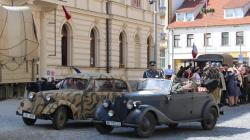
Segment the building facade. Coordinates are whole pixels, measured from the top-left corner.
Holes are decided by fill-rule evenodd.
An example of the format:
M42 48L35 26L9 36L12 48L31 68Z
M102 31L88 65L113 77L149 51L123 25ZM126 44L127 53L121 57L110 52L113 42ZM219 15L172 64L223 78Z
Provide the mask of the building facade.
M168 27L169 31L169 63L174 64L176 69L188 62L192 61L192 50L195 45L198 50L198 55L205 54L222 54L226 53L232 55L236 62L245 63L249 64L250 51L249 47L250 43L248 39L250 36L250 29L249 31L250 24L249 11L250 5L249 1L241 0L237 1L229 0L211 0L207 1L199 0L194 1L188 0L179 0L183 3L178 5L180 6L172 13L175 13L174 17ZM204 13L206 9L207 13Z
M83 72L108 72L121 75L128 79L136 79L142 77L143 72L147 67L147 63L154 58L153 54L153 6L146 1L142 0L73 0L27 0L11 1L1 0L1 4L8 5L26 5L31 7L39 43L39 48L37 53L37 57L31 67L34 67L34 71L30 73L29 81L33 81L37 78L52 76L56 79L60 79L73 73L72 67L77 67ZM10 83L16 83L16 79L24 74L21 70L16 76L9 80ZM160 46L158 42L157 55L160 56ZM159 24L157 30L159 31L164 27ZM157 41L160 42L160 33ZM1 82L4 83L4 77ZM2 72L2 76L6 74ZM1 71L4 71L4 66ZM158 15L158 22L160 19ZM159 63L159 56L157 61Z

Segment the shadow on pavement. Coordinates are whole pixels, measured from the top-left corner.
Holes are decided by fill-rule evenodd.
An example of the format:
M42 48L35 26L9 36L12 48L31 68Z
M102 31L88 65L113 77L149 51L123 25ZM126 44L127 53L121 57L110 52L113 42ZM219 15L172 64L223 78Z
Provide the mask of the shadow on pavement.
M152 138L161 138L176 139L180 139L192 137L192 138L197 137L210 137L210 136L214 137L218 137L222 136L229 137L233 135L235 135L249 132L250 130L250 129L242 128L229 127L217 126L215 129L211 130L204 130L200 127L202 126L195 125L197 126L180 126L175 129L171 129L166 126L167 127L160 127L155 130L153 134ZM133 138L138 138L133 129L128 130L130 131L116 131L110 134L111 135L115 135L120 137Z
M71 121L73 122L68 122L63 130L64 130L71 129L69 130L76 129L85 129L94 128L94 127L93 123L77 121ZM56 130L52 127L52 123L50 120L50 123L42 124L36 124L32 127L42 128L50 130Z

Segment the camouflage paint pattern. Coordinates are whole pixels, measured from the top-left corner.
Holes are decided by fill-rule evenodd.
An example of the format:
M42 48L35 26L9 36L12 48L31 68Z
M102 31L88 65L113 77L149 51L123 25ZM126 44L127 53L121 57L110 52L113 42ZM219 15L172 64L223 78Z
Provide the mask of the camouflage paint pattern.
M112 101L118 96L122 96L122 92L93 92L95 91L88 92L87 93L88 89L84 90L68 89L60 89L62 90L41 91L43 92L34 93L34 97L32 100L26 99L25 99L21 101L17 111L21 114L23 113L21 112L28 112L34 114L37 118L41 118L42 119L44 115L50 116L51 115L55 112L57 108L61 106L65 106L69 108L72 113L74 121L75 120L79 120L88 118L92 118L95 111L96 106L100 103L105 99L108 99ZM127 85L128 89L128 92L132 91L127 81L120 77L119 77L109 74L87 73L89 74L80 74L69 77L67 78L80 78L84 79L88 78L89 80L98 79L107 79L116 80L116 79L124 81ZM46 98L48 96L52 97L50 101L47 101Z

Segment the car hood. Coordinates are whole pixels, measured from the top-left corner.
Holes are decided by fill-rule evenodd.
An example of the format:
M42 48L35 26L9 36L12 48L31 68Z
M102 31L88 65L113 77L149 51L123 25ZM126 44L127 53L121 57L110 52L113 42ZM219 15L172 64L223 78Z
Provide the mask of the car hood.
M125 98L134 100L146 98L151 98L149 97L160 95L157 91L149 90L144 90L142 91L136 91L129 94L125 94L123 95Z
M54 96L54 95L58 96L59 94L62 95L72 94L73 93L78 91L80 90L70 89L62 89L58 90L54 90L42 91L36 94L40 94L39 93L43 96L45 97L49 95Z

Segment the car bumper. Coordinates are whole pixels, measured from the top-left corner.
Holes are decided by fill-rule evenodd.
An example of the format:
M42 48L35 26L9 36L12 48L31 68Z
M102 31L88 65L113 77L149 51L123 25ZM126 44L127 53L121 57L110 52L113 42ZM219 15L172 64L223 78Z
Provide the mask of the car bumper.
M51 118L50 114L43 114L42 111L44 107L45 106L40 106L36 108L38 109L34 110L33 111L34 105L35 104L31 101L27 99L25 99L21 101L17 109L16 114L16 115L23 116L24 113L34 115L36 118L41 119L51 119Z
M111 126L116 127L131 127L135 128L139 126L137 124L133 124L125 122L118 122L114 121L105 121L93 120L93 123L96 124L102 124ZM112 122L113 122L113 126L112 123ZM108 122L110 123L107 123ZM121 125L118 125L119 124Z
M17 109L16 114L18 115L22 115L24 111L25 112L31 112L32 108L32 102L27 99L25 99L21 101Z

